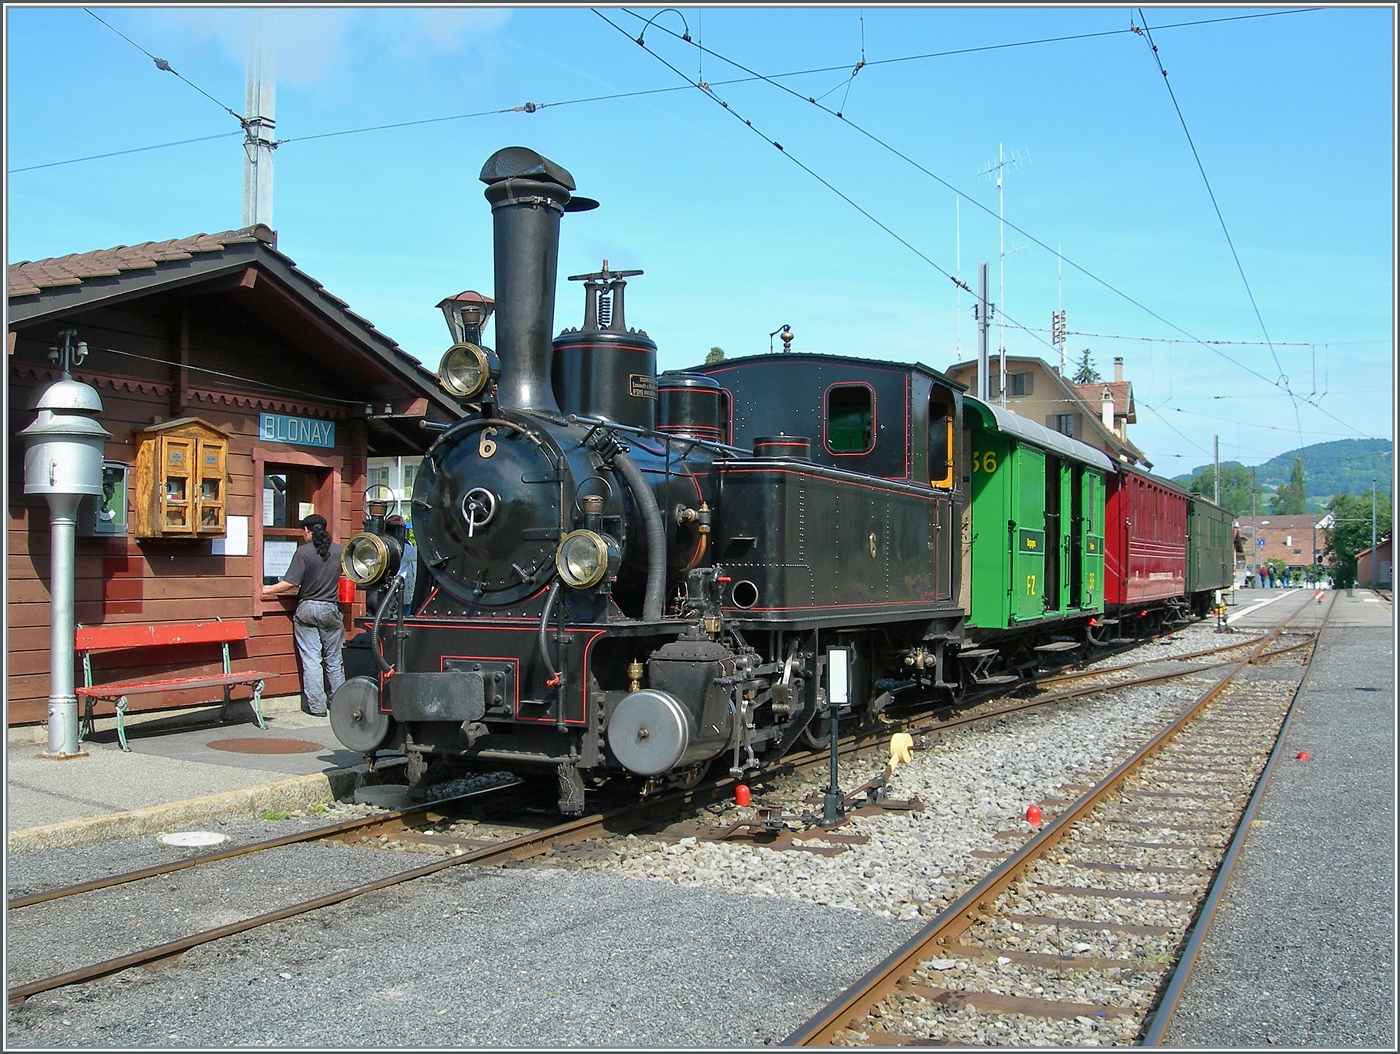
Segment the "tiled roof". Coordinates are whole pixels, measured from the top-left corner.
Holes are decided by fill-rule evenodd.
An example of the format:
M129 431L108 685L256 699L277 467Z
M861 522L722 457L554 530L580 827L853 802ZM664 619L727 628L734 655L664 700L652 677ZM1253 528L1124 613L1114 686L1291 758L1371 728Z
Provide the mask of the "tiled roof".
M1135 410L1133 403L1130 382L1126 381L1099 381L1086 384L1077 384L1073 385L1080 395L1097 410L1101 407L1103 389L1107 388L1110 392L1113 400L1115 416L1127 416L1129 423L1136 423Z
M228 245L259 241L275 247L275 234L266 226L260 224L249 228L114 248L33 261L10 264L7 271L7 295L12 298L40 293L43 289L81 284L84 279L113 276L125 271L155 268L159 263L189 259L197 253L222 251Z
M344 318L399 369L411 375L419 387L451 417L460 416L461 409L438 389L435 375L368 320L351 311L347 303L327 291L322 284L297 267L294 261L276 249L276 233L262 223L247 228L115 248L34 261L23 261L9 265L7 272L7 294L9 299L38 295L46 289L81 285L86 279L118 276L124 272L156 269L162 264L188 260L199 254L218 253L230 246L259 242L272 261L286 267L293 282L305 283L299 294L331 315Z
M1310 530L1326 516L1325 511L1313 514L1259 515L1257 522L1259 529L1292 532ZM1241 527L1246 528L1254 526L1254 520L1249 516L1242 516L1237 519Z

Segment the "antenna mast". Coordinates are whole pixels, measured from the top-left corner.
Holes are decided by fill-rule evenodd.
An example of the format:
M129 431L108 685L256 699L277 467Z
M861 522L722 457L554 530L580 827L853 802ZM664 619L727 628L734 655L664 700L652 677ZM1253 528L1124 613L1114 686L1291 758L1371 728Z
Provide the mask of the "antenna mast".
M957 281L955 285L957 302L956 307L957 329L957 344L956 349L957 361L961 363L961 291L962 285L960 259L960 197L955 196L955 234Z
M272 36L277 12L258 9L249 14L249 39L246 70L245 141L245 157L243 187L243 227L249 227L260 223L272 228L272 206L275 94L275 44Z
M1005 376L1006 364L1004 290L1004 264L1007 253L1004 236L1004 169L1018 165L1023 158L1015 152L1008 160L1004 155L1003 144L999 143L997 162L986 167L981 174L985 176L995 171L999 202L999 295L998 299L999 363L999 405L1006 407L1006 383ZM1010 250L1014 254L1026 246L1019 246Z

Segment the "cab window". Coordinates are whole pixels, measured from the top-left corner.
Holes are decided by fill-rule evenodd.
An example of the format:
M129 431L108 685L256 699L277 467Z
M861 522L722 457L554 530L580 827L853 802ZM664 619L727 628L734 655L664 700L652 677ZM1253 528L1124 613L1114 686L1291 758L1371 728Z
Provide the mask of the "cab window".
M874 416L873 391L869 386L863 384L834 386L827 391L826 404L826 440L828 449L834 454L860 454L869 452L874 446L873 420Z
M954 485L953 453L954 415L951 395L947 389L935 385L930 394L928 409L928 470L931 486L951 489Z

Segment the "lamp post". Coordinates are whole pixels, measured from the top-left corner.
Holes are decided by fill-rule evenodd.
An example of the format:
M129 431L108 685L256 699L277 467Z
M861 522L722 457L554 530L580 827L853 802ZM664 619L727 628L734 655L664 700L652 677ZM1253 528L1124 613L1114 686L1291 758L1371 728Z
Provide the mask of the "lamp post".
M62 330L63 348L50 348L50 358L61 363L61 379L42 391L29 407L38 411L35 421L18 433L26 440L24 494L44 494L50 507L51 539L50 588L51 597L50 690L48 705L48 750L40 756L54 761L88 756L78 745L78 709L74 686L74 579L76 520L79 501L85 496L101 497L103 440L111 434L93 418L103 409L97 391L70 376L71 365L82 362L88 351L85 343L72 344L77 330Z

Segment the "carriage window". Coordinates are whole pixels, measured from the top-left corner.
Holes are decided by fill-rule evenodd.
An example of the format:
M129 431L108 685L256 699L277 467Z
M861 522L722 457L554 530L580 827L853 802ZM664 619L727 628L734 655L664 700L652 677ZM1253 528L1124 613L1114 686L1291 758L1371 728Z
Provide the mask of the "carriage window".
M954 485L953 468L953 437L954 419L951 402L946 391L936 387L931 391L928 412L928 469L931 486L951 489Z
M826 419L826 436L828 449L834 454L856 454L869 452L874 447L873 420L873 390L865 385L834 386L827 391Z

